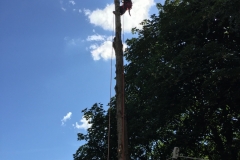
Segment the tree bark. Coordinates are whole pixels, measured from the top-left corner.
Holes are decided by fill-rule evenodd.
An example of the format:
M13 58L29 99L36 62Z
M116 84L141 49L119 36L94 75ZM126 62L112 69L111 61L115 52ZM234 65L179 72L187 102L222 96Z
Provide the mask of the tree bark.
M120 12L119 8L120 4L119 0L114 0L115 4L115 27L116 25L115 31L116 31L113 44L113 47L115 51L116 59L116 84L115 89L116 93L117 113L117 123L118 143L118 160L128 160L128 147L126 127L126 122L124 110L125 106L124 105L124 76L123 57L123 46L121 38L121 29Z

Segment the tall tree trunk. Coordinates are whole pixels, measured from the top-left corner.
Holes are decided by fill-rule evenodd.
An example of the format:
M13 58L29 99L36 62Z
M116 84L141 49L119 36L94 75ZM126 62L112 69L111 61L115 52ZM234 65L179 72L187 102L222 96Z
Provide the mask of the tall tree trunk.
M116 99L117 105L117 124L118 142L118 160L128 160L128 151L126 123L125 115L124 110L124 77L123 58L123 46L121 38L121 29L120 12L119 8L120 4L119 0L114 0L115 4L115 24L116 28L115 29L116 31L114 40L113 45L115 51L116 59L116 84L115 88L116 94L117 101Z

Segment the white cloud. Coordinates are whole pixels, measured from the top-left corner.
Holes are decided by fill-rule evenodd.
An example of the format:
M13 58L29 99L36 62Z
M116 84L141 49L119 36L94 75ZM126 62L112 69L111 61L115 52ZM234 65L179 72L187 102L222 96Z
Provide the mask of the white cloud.
M96 34L94 35L88 36L87 41L94 41L95 43L91 45L90 45L89 49L91 53L94 60L100 60L102 57L105 60L112 59L110 58L115 58L115 56L114 52L112 48L112 41L113 37L111 36L107 37L103 35L100 35Z
M133 4L131 11L131 16L128 15L128 11L121 17L124 17L124 31L126 32L130 32L132 28L137 27L137 28L141 28L142 27L138 24L140 23L145 19L149 18L148 12L149 12L151 7L155 4L154 1L155 0L146 0L142 1L136 0L132 0ZM95 24L93 25L99 26L106 30L113 30L113 20L113 13L112 13L115 9L114 4L107 4L107 6L103 9L97 9L93 11L87 10L89 9L84 9L84 12L86 16L88 16L90 23Z
M139 28L143 27L139 24L145 19L149 19L149 12L151 7L155 4L153 0L137 1L139 0L132 0L133 4L133 6L131 10L131 16L128 15L128 11L123 15L125 16L121 16L122 22L122 27L125 33L126 32L131 32L131 29L135 27ZM115 53L113 53L114 51L112 47L112 37L102 36L104 35L97 35L94 29L93 31L96 35L88 36L87 41L94 41L94 44L90 45L89 49L94 60L98 60L102 59L107 60L113 58L115 58ZM105 8L101 9L97 9L92 11L88 9L83 10L84 14L88 17L90 23L100 27L106 30L114 30L113 26L114 26L115 21L112 19L115 18L113 13L112 13L115 9L115 8L114 4L107 4ZM123 44L123 52L125 49L127 44Z
M91 13L92 12L88 9L84 9L83 11L86 16L90 15Z
M90 51L92 56L95 61L98 60L102 59L107 60L115 57L114 49L112 47L112 36L101 35L97 34L95 30L93 28L93 31L94 35L92 35L88 36L85 40L79 39L64 38L68 47L78 47L82 45L82 42L86 41L90 42L94 41L91 45L85 49L88 51ZM132 0L133 4L131 11L131 15L130 17L127 10L123 17L121 15L122 29L123 29L125 33L130 32L132 28L136 27L140 29L142 26L139 24L145 19L149 19L149 12L151 8L155 4L154 0L146 0L142 1L136 0ZM116 28L113 28L115 21L114 22L115 17L113 13L112 13L115 9L115 8L114 4L107 4L105 8L100 9L90 10L85 8L81 9L77 9L79 13L83 13L88 19L90 23L96 26L98 26L104 29L104 30L108 30L112 31ZM75 0L66 0L68 4L72 4L75 8ZM123 52L125 49L127 44L123 44ZM63 0L60 0L61 5L63 5ZM66 9L62 7L62 11L66 11ZM76 126L80 126L76 123L75 127ZM77 11L76 9L73 9L73 11Z
M66 117L65 115L61 121L63 126L67 120L71 118L72 112L69 112L66 114Z
M114 59L115 55L112 50L112 41L104 41L100 46L96 44L94 44L89 47L91 51L92 56L94 60L100 60L102 58L105 60L111 59L112 54Z
M90 47L86 49L89 50L90 50L92 56L95 61L102 59L107 60L112 58L113 60L115 57L114 49L112 47L112 43L113 37L111 36L107 37L107 36L95 34L95 35L88 36L87 41L94 41L94 44L90 45ZM124 51L127 46L125 45L127 44L123 44L123 49Z
M104 35L90 35L92 36L88 36L87 41L102 41L106 38L105 37Z
M68 11L66 10L70 11L71 11L71 10L75 12L75 11L79 11L77 12L81 13L81 9L79 9L76 5L76 4L75 0L60 0L60 4L61 8L63 11Z
M85 15L89 17L90 23L95 24L93 25L99 26L106 30L112 30L113 22L113 13L112 13L114 10L114 4L109 5L108 3L107 5L103 10L97 9L93 11L87 10L85 10Z
M73 5L77 4L74 2L76 1L71 0L68 2L71 3Z
M80 38L73 38L65 37L64 39L68 47L76 47L81 46L82 42L86 41L84 40L83 40Z
M83 118L79 121L83 124L78 124L78 122L77 122L71 126L75 127L73 128L81 129L85 129L85 130L91 127L93 125L91 124L90 124L88 120L85 119L87 118L81 117Z

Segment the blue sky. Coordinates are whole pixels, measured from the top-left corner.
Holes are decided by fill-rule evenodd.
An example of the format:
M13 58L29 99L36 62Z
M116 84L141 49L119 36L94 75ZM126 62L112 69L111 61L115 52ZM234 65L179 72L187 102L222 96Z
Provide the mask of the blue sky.
M106 106L109 101L110 95L110 69L112 48L111 48L113 21L112 11L114 10L113 1L108 0L96 1L68 0L0 0L0 114L0 159L5 160L14 160L18 159L27 160L70 160L77 149L83 142L77 141L77 132L86 132L87 125L86 121L82 118L81 110L85 108L90 107L97 102L101 102ZM131 17L126 13L124 17L124 38L131 37L130 31L132 27L139 27L139 23L153 13L157 12L155 5L153 0L149 0L141 1L133 0L133 8L131 12ZM115 59L113 59L113 76L115 73ZM114 94L114 90L112 85L112 94Z

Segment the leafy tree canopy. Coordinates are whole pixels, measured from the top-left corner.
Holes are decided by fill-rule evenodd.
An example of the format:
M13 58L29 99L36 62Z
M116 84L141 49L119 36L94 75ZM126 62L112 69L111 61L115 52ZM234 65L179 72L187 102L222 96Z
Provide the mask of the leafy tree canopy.
M166 0L165 5L157 4L159 11L159 15L152 15L150 20L142 21L143 29L133 29L133 34L138 34L138 38L134 38L127 40L128 48L125 53L125 58L129 62L125 67L125 99L127 116L130 159L165 159L171 155L172 149L176 146L180 148L180 152L187 156L207 158L213 160L240 159L240 153L240 76L240 1L236 0ZM84 110L85 115L91 115L93 125L88 131L88 135L78 134L79 140L85 140L88 142L79 148L74 156L74 159L106 159L107 145L107 139L108 115L99 105L95 104L90 110ZM117 151L116 118L111 120L111 143L110 147L111 153L111 159L116 159ZM114 100L111 100L112 106L111 112L115 112Z

